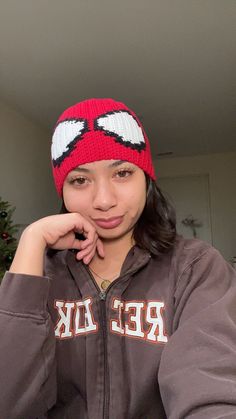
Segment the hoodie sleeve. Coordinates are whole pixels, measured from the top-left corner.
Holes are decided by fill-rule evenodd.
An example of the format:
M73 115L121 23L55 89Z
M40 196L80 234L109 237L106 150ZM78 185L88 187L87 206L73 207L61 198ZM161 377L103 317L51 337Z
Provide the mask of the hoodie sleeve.
M55 403L56 395L55 352L55 341L52 324L47 309L47 300L49 289L50 279L46 277L40 277L23 274L14 274L7 271L0 287L0 370L1 374L0 409L0 418L15 419L30 419L39 417L48 411Z
M173 333L163 352L159 372L159 382L162 399L168 419L197 419L236 418L236 272L223 258L215 248L209 248L201 257L197 257L191 263L187 264L178 281L175 296L175 314L173 328Z

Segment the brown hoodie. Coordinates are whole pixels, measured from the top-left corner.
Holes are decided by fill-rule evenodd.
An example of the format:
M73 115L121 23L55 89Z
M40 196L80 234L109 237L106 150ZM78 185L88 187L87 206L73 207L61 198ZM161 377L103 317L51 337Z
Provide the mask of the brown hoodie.
M130 250L123 265L120 277L112 283L105 294L100 291L85 265L75 259L74 251L60 251L45 259L45 277L6 273L0 289L0 367L1 377L0 400L0 419L34 419L38 418L63 419L197 419L236 418L236 273L225 261L216 249L201 241L178 238L174 248L168 253L158 258L154 258L136 246Z

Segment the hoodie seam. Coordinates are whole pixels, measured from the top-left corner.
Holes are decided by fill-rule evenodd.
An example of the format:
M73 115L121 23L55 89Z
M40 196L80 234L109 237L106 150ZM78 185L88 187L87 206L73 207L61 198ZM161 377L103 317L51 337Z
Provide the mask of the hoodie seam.
M24 318L31 319L44 320L49 318L49 315L44 316L36 315L35 313L35 315L27 313L26 314L17 312L7 311L9 310L4 310L0 309L0 313L12 317Z
M205 254L211 253L211 252L213 248L208 248L199 255L195 257L184 267L182 272L179 275L177 281L176 286L178 286L184 274L196 263L200 260L201 260L207 255Z

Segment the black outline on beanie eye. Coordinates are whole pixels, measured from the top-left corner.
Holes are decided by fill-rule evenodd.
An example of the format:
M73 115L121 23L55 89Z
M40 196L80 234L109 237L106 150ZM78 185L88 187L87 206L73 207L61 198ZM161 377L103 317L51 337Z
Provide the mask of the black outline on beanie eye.
M56 159L52 159L52 162L54 167L58 167L61 165L65 158L69 156L73 149L74 151L75 147L75 144L79 141L81 141L84 134L84 133L88 131L88 121L82 118L69 118L59 122L55 127L53 134L54 135L56 129L59 125L68 121L83 122L84 124L84 128L82 128L81 133L74 138L66 147L69 148L64 152L63 152L61 156Z
M101 115L94 120L94 128L97 130L102 131L105 135L109 136L114 137L114 140L119 143L126 147L128 147L139 152L146 149L146 147L145 136L142 128L139 122L128 110L124 110L123 109L119 110L111 111ZM138 144L136 143L134 144L131 142L123 139L123 137L111 131L106 130L102 127L98 125L98 120L112 114L118 114L120 113L128 113L135 121L140 128L141 129L144 141L143 142Z

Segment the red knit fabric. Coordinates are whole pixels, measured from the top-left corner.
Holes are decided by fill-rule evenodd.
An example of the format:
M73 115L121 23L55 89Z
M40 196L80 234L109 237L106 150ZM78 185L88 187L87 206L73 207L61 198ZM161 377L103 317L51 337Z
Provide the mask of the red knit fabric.
M66 109L59 118L56 125L53 136L52 149L52 165L55 184L59 195L61 196L63 183L68 173L76 167L83 164L101 160L109 160L111 159L128 161L138 166L152 178L155 179L155 175L150 150L150 145L146 134L140 122L134 112L125 105L112 99L88 99Z

